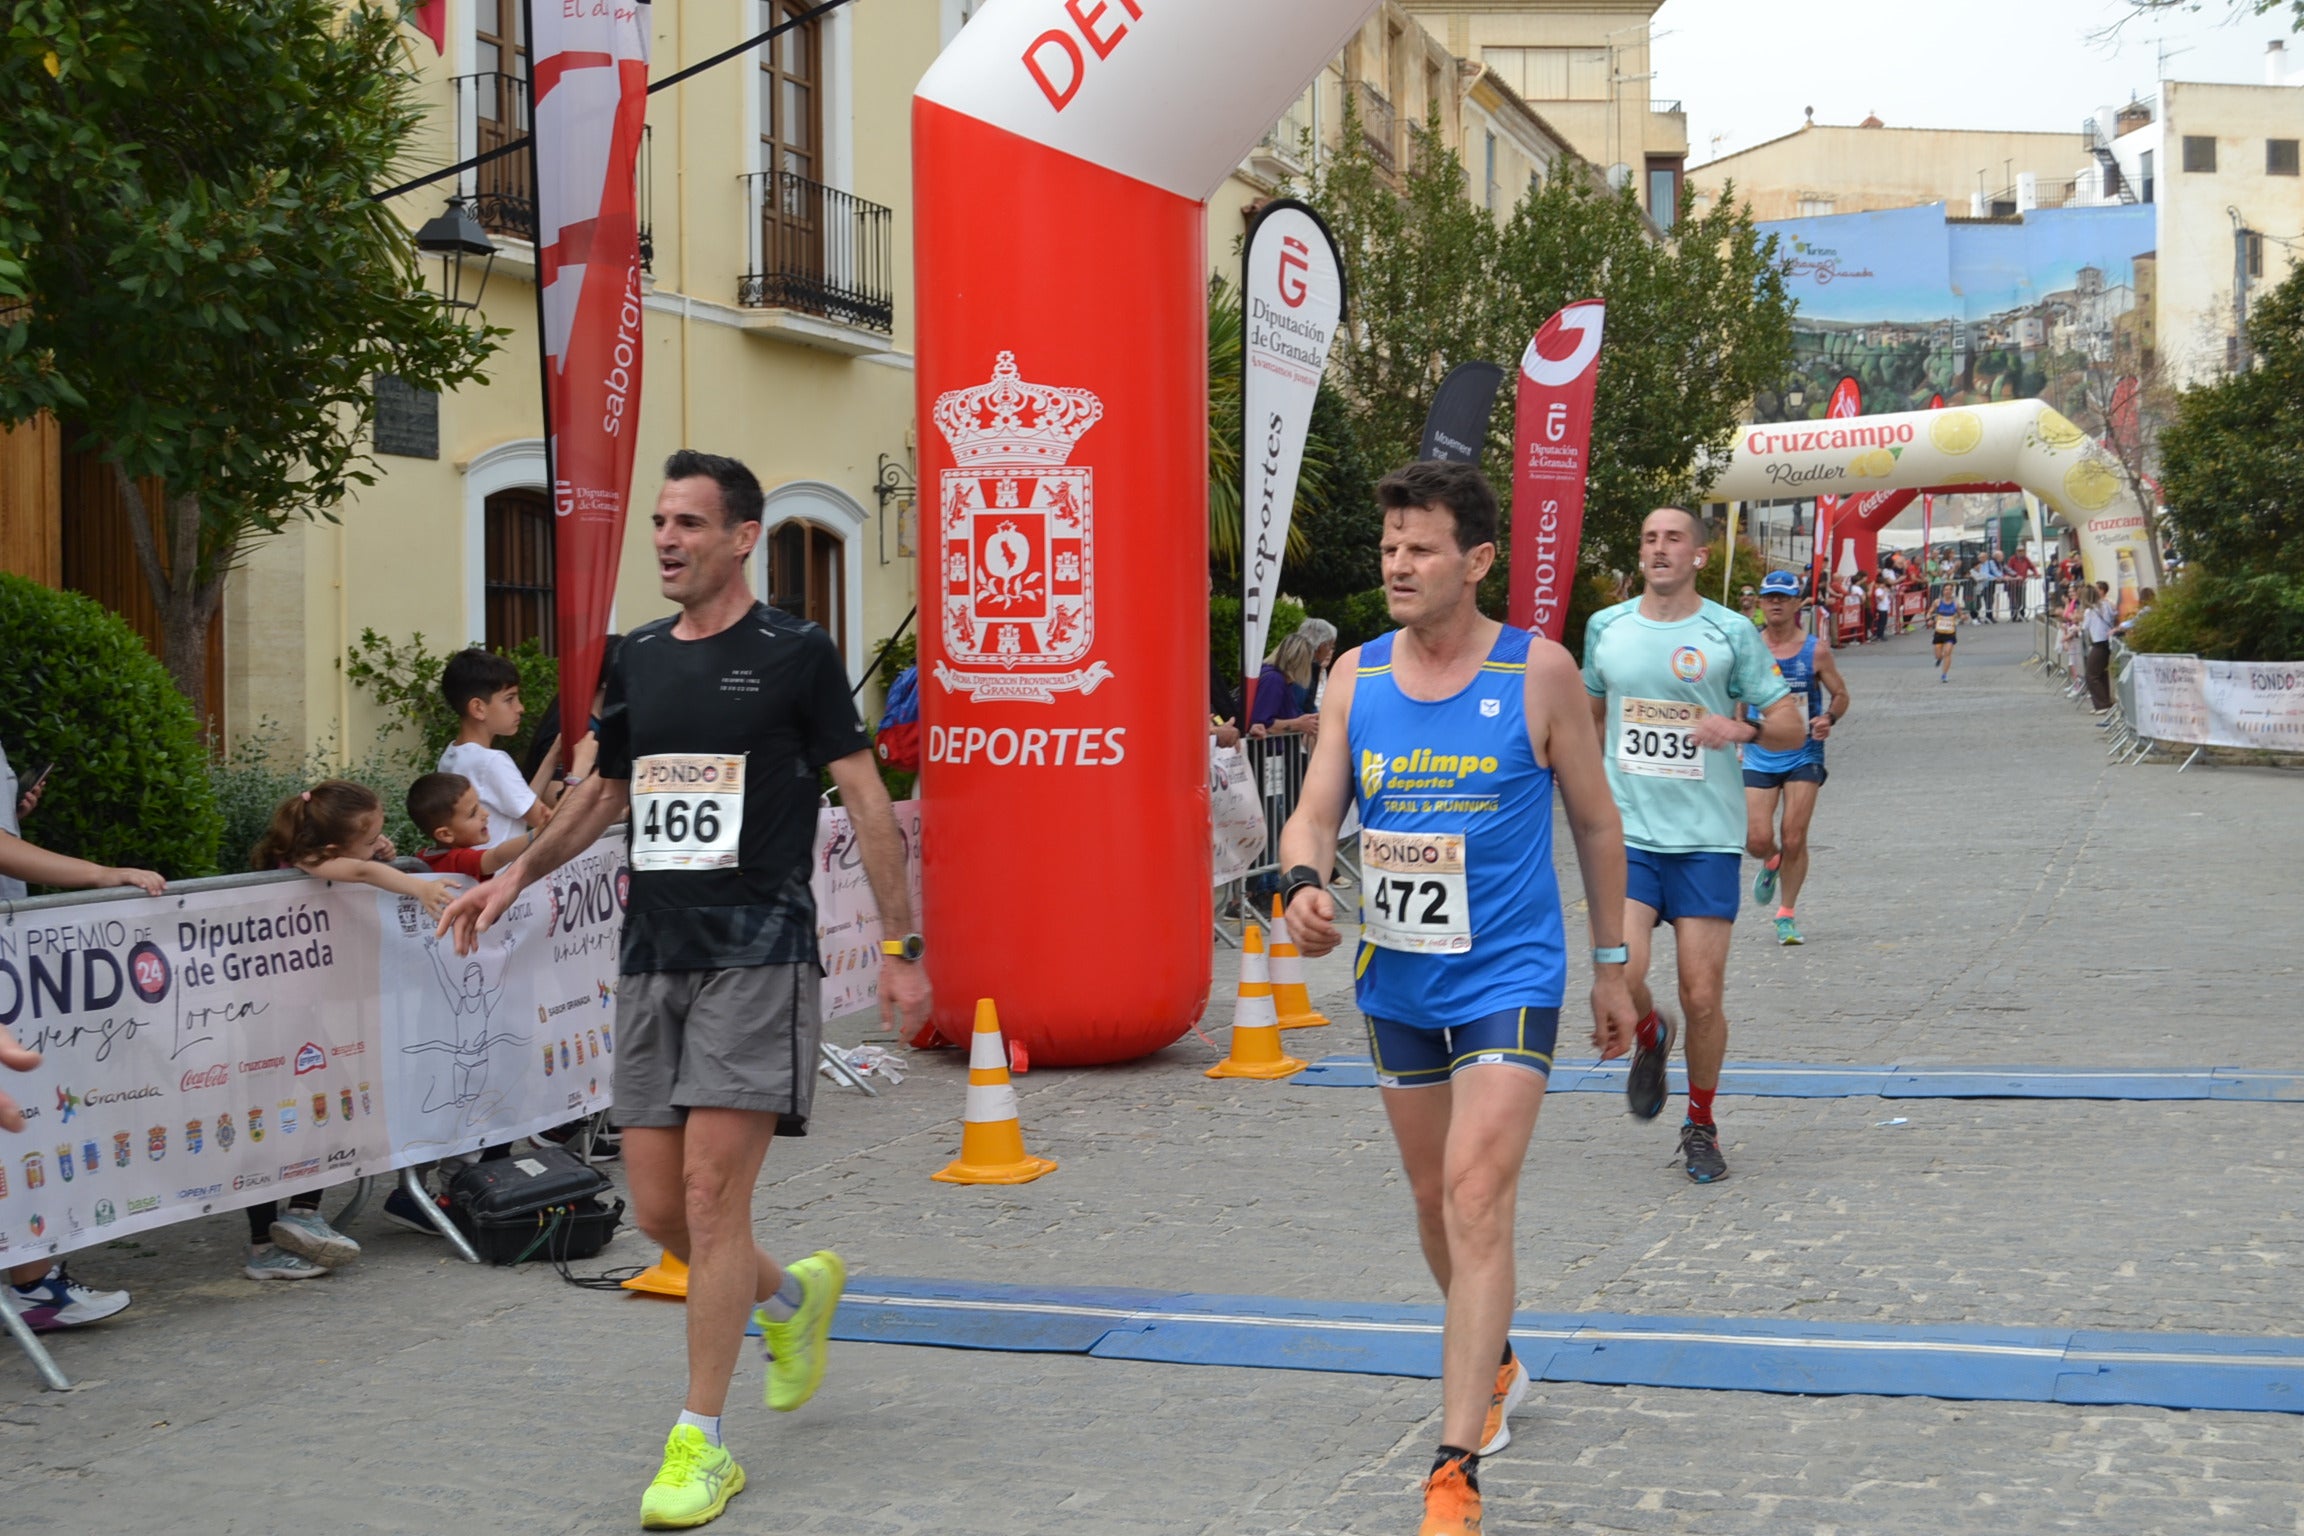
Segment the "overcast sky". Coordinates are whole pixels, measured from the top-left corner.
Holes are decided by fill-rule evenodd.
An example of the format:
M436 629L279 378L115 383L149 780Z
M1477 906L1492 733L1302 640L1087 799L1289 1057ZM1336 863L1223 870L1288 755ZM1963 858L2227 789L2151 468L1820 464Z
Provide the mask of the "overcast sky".
M1666 0L1654 21L1652 98L1683 101L1689 116L1691 166L1797 129L1810 105L1819 123L1854 124L1874 112L1890 127L1978 127L2076 132L2088 112L2154 88L2161 42L2168 48L2167 79L2261 84L2266 42L2285 37L2293 70L2304 67L2304 37L2289 34L2287 5L2267 16L2227 20L2247 6L2204 0L2200 14L2170 13L2133 19L2110 44L2089 37L2129 10L2114 0L1781 0Z

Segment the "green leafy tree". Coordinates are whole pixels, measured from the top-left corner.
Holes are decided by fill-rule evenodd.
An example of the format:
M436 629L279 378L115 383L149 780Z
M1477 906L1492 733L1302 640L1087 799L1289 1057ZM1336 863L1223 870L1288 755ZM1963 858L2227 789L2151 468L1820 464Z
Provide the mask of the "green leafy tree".
M1518 339L1511 358L1549 315L1576 299L1598 297L1607 304L1606 333L1599 362L1583 547L1586 562L1629 569L1636 561L1639 525L1654 506L1698 501L1721 465L1754 395L1779 375L1792 354L1791 302L1773 236L1762 236L1730 185L1711 210L1696 216L1686 195L1670 238L1657 241L1630 190L1613 192L1565 166L1530 187L1501 234L1497 289L1505 336Z
M52 590L14 575L0 574L0 739L27 785L46 765L54 765L26 837L44 847L110 867L151 868L172 879L205 876L216 868L221 822L193 710L125 621L81 594Z
M1375 474L1415 455L1434 391L1452 365L1478 357L1515 365L1538 326L1569 301L1598 297L1609 305L1607 336L1600 360L1583 552L1586 566L1633 564L1639 521L1655 504L1699 499L1756 393L1782 377L1792 357L1791 302L1775 246L1730 194L1700 217L1685 200L1675 229L1661 240L1630 191L1610 191L1579 161L1567 160L1529 187L1504 225L1466 199L1463 162L1440 139L1436 119L1418 133L1409 166L1397 181L1370 157L1348 107L1341 150L1323 163L1309 194L1338 236L1355 309L1332 365L1360 460ZM1500 390L1482 464L1508 502L1513 390ZM1501 562L1482 600L1492 608L1502 605L1508 562Z
M137 558L162 617L162 661L188 698L204 696L205 637L228 573L253 542L305 517L329 518L355 485L374 483L368 444L375 374L390 373L420 388L445 389L477 376L499 333L469 331L424 292L409 231L368 193L397 174L422 121L394 4L329 0L0 0L0 405L0 425L52 410L112 467L127 503ZM160 505L147 504L144 482L160 484Z
M2299 268L2254 306L2247 328L2255 362L2251 370L2181 394L2176 401L2176 418L2161 434L2162 489L2181 554L2207 571L2230 578L2269 574L2304 581L2304 267Z

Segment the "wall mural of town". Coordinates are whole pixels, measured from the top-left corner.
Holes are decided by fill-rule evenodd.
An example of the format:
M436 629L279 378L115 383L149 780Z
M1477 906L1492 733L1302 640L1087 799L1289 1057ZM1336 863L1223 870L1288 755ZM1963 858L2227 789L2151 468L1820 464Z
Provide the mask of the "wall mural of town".
M2040 397L2097 435L2138 386L2121 382L2149 375L2155 208L2147 204L2034 210L2014 219L1948 219L1943 203L1908 208L1763 223L1791 264L1791 290L1796 299L1794 369L1779 387L1757 397L1756 420L1820 419L1840 378L1858 378L1866 414L1925 409L1937 393L1952 405Z

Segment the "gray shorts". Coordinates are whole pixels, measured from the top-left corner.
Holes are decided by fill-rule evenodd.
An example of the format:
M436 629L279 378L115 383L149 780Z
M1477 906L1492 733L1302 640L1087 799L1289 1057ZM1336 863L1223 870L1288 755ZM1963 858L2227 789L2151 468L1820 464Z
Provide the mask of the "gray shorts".
M819 971L812 962L734 968L626 974L618 980L613 1121L620 1127L679 1127L695 1108L728 1108L782 1116L781 1134L799 1134L811 1107L821 1038Z

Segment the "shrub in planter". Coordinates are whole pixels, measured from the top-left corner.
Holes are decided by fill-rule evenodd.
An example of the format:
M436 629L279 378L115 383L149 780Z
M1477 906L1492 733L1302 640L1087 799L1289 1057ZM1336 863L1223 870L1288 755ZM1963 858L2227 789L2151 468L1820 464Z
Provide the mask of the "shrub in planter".
M108 866L151 868L174 880L215 873L221 824L195 712L159 662L121 618L85 596L46 588L23 578L0 574L0 735L12 763L27 782L51 761L56 765L24 834L41 846Z

